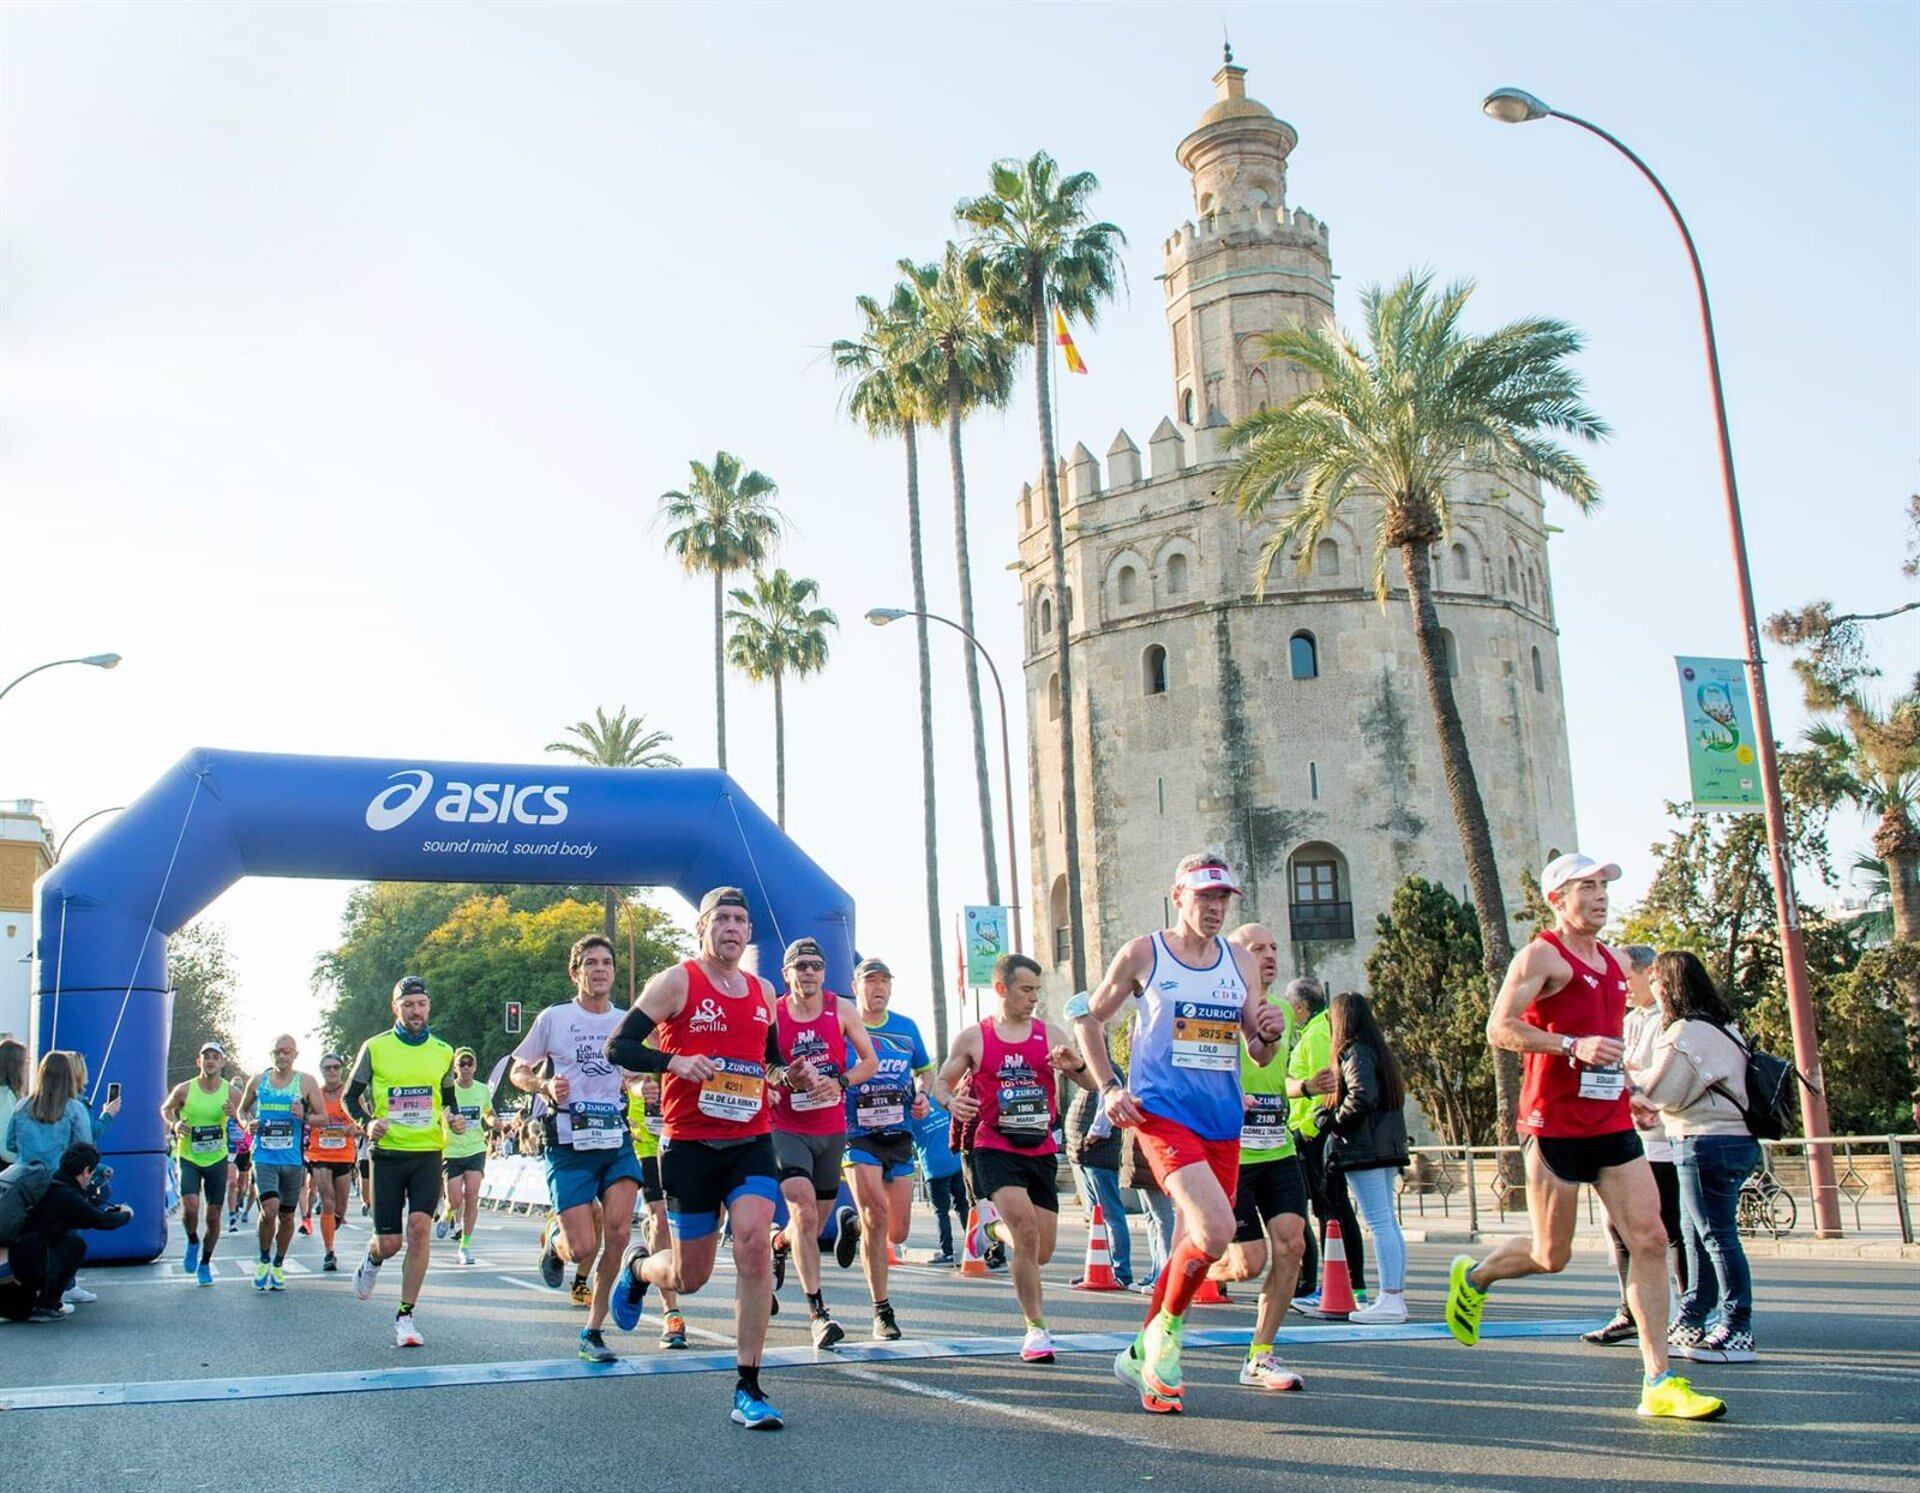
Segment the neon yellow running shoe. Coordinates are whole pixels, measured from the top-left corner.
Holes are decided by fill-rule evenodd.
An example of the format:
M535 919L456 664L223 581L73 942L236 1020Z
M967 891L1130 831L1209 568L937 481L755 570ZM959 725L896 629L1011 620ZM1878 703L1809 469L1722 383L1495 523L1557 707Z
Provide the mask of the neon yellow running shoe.
M1158 1395L1144 1381L1141 1370L1145 1332L1141 1332L1114 1360L1115 1376L1139 1395L1143 1409L1156 1414L1181 1413L1183 1406L1179 1396L1168 1398Z
M1183 1321L1162 1310L1145 1330L1141 1345L1140 1368L1145 1387L1163 1399L1178 1399L1182 1393L1181 1357Z
M1480 1331L1480 1322L1486 1294L1472 1285L1468 1276L1475 1263L1471 1256L1463 1255L1452 1260L1445 1312L1446 1323L1453 1337L1462 1345L1471 1346L1478 1342Z
M1686 1378L1668 1373L1655 1384L1645 1385L1637 1410L1639 1416L1649 1418L1671 1418L1687 1420L1714 1420L1725 1416L1727 1408L1722 1400L1695 1392Z

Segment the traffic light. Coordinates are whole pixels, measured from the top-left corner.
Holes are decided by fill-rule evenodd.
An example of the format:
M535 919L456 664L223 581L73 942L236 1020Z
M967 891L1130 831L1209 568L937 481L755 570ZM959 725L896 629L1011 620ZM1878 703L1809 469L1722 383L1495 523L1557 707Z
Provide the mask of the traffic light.
M522 1019L522 1003L518 1001L507 1001L505 1005L505 1031L510 1034L516 1034L521 1031Z

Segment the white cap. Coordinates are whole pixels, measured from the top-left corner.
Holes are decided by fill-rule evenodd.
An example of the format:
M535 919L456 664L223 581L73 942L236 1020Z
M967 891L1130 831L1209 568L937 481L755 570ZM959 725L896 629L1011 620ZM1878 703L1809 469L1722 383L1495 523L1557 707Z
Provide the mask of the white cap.
M1241 890L1231 873L1224 865L1209 863L1195 867L1182 874L1176 884L1180 888L1197 891L1222 890L1238 894Z
M1540 879L1543 894L1549 896L1567 883L1597 875L1605 881L1611 882L1621 876L1621 869L1617 864L1597 862L1585 854L1574 852L1557 857L1543 869Z

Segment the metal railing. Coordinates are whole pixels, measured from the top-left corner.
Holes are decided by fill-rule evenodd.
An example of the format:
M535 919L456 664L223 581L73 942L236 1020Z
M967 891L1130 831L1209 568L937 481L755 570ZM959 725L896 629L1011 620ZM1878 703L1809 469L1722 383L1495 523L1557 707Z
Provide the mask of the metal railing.
M1777 1193L1791 1200L1792 1206L1742 1208L1743 1227L1775 1237L1816 1237L1812 1172L1807 1163L1808 1148L1819 1145L1833 1152L1839 1206L1848 1237L1893 1237L1909 1245L1916 1241L1906 1164L1920 1155L1920 1135L1799 1137L1761 1142L1762 1162L1748 1185L1763 1201ZM1412 1164L1401 1174L1396 1205L1403 1224L1410 1218L1461 1219L1477 1234L1488 1211L1504 1224L1510 1214L1526 1214L1523 1159L1520 1147L1421 1146L1410 1148ZM1591 1187L1583 1189L1587 1223L1597 1227L1604 1216Z
M1354 936L1353 908L1351 902L1316 901L1312 902L1294 902L1289 904L1290 934L1294 942L1351 940Z

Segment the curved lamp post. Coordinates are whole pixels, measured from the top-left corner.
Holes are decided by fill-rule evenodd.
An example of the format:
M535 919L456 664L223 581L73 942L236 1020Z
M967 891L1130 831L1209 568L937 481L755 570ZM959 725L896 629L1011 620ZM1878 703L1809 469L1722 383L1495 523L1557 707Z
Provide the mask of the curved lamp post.
M1681 236L1694 277L1704 339L1745 650L1745 665L1752 704L1777 916L1796 1064L1815 1087L1802 1091L1804 1133L1809 1140L1828 1133L1829 1122L1822 1082L1819 1048L1789 854L1783 803L1742 515L1740 507L1716 339L1706 281L1694 239L1673 197L1645 161L1617 137L1594 123L1556 109L1523 90L1509 87L1496 90L1483 100L1483 112L1499 123L1519 124L1550 117L1570 123L1604 141L1632 163L1660 197ZM1831 1150L1824 1146L1808 1146L1817 1235L1832 1236L1841 1233Z
M1012 796L1013 786L1007 706L999 673L989 653L976 637L958 623L937 614L899 608L873 608L865 614L867 621L879 628L908 617L920 617L943 624L959 633L986 664L998 698L1002 741L1003 773L1006 783L1006 800L1005 809L1013 952L1023 952L1015 828Z
M123 811L126 806L112 806L91 812L72 825L58 843L54 853L54 859L57 863L63 855L65 847L81 827L102 816Z
M114 669L121 661L121 656L115 653L106 653L81 657L56 660L37 666L16 677L0 690L0 700L16 686L33 675L48 669L70 664L82 664L103 669Z

